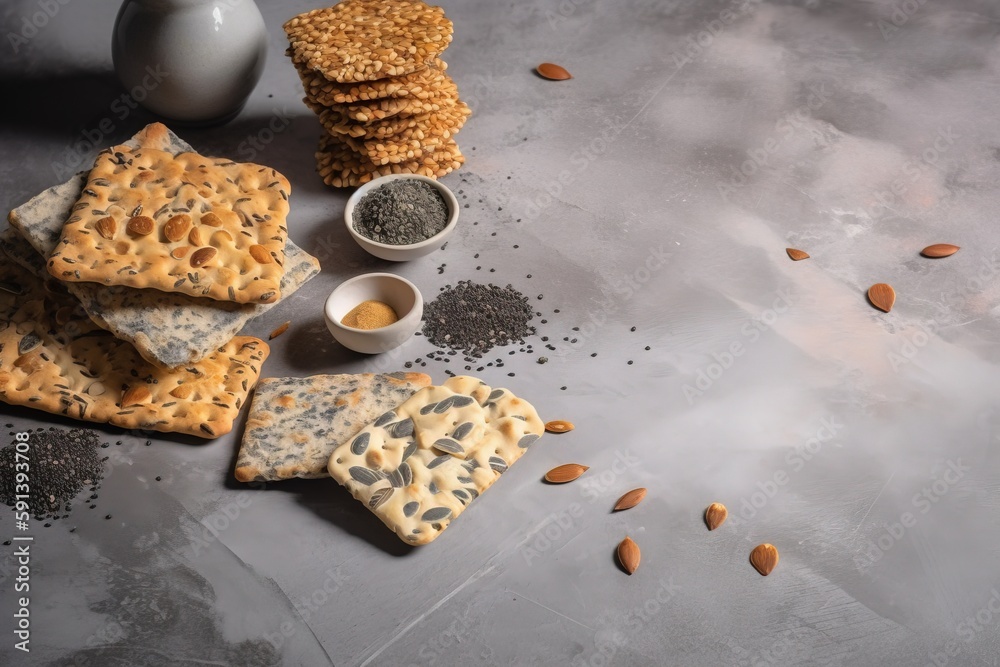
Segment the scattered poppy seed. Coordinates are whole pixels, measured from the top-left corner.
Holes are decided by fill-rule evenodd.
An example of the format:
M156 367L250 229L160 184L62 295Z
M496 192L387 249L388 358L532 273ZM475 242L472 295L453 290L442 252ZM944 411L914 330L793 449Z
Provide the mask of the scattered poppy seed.
M39 429L30 435L30 445L27 455L31 482L28 494L28 506L36 519L54 518L71 506L70 502L87 487L97 488L97 484L104 476L104 466L98 452L101 442L97 433L83 429L65 430L51 428L47 431ZM16 466L17 454L14 444L0 450L0 500L11 507L16 504Z

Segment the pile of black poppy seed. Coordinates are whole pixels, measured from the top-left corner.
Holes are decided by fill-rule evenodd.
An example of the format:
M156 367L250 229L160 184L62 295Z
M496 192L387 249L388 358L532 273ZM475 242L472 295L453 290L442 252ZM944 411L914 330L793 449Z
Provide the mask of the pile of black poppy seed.
M354 229L363 236L379 243L394 245L406 245L421 242L441 232L447 225L450 216L447 203L437 189L423 181L404 179L390 181L369 192L358 202L352 213Z
M454 286L446 285L434 300L425 306L423 334L434 346L465 354L468 359L478 359L495 347L517 343L524 344L524 338L537 332L530 322L535 314L528 298L508 284L505 288L490 284L485 285L467 281L460 281Z
M104 462L108 457L101 457L98 451L102 444L96 432L83 429L61 430L52 428L29 431L28 452L21 454L28 457L29 510L35 519L68 517L72 500L86 488L91 491L93 499L104 475ZM16 502L16 486L17 462L24 462L23 458L18 459L15 444L0 449L0 501L12 507Z

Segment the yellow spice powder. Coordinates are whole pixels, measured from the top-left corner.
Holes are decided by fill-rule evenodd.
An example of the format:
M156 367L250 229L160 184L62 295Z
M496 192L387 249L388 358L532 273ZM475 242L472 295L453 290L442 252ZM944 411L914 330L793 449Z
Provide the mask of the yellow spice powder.
M385 327L398 321L398 316L391 306L382 302L374 300L367 300L358 305L345 315L341 322L345 326L367 330Z

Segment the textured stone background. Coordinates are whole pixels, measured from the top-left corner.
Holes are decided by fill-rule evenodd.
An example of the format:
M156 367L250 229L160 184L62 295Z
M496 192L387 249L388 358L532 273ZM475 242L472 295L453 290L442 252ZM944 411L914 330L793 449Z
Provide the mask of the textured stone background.
M765 2L540 0L532 3L444 0L457 34L444 59L475 113L458 138L469 163L444 180L470 203L448 248L418 262L391 266L364 255L341 227L346 192L326 189L314 174L312 155L320 129L283 54L282 21L312 4L260 0L272 43L266 73L244 112L225 128L178 131L202 152L263 162L287 174L293 185L290 237L323 260L324 273L247 331L258 336L291 319L263 372L271 376L391 369L430 350L419 337L394 356L360 359L332 343L321 321L321 302L338 281L368 270L398 270L431 297L444 284L466 278L512 284L536 300L548 321L540 333L561 344L544 367L521 353L480 375L533 401L544 418L573 420L577 431L545 438L433 545L410 551L333 482L314 481L245 489L230 479L238 435L203 444L106 430L113 464L95 511L78 504L71 518L35 531L31 659L11 650L11 546L0 551L0 661L5 664L182 665L756 665L995 664L1000 653L1000 480L998 387L1000 272L996 226L1000 176L998 5L976 0L778 0ZM139 110L119 119L109 42L117 3L70 0L16 52L10 39L42 5L35 0L8 0L2 5L0 203L11 209L91 157L74 149L108 117L114 126L102 146L129 136L152 118ZM614 545L628 533L642 547L642 567L630 578L613 563ZM751 570L747 554L760 541L778 545L782 562L766 580ZM576 484L555 488L538 482L547 469L571 460L592 467ZM870 308L864 291L875 282L890 282L900 295L891 315ZM716 534L705 531L699 514L713 500L729 505L731 520ZM638 509L611 516L614 499L636 485L651 491ZM531 71L542 60L563 64L576 78L560 83L541 81ZM61 422L29 411L0 407L16 429ZM952 258L931 262L916 253L935 241L963 246ZM793 264L784 247L803 247L813 259ZM440 381L456 361L423 367ZM13 534L11 515L0 511L0 538Z

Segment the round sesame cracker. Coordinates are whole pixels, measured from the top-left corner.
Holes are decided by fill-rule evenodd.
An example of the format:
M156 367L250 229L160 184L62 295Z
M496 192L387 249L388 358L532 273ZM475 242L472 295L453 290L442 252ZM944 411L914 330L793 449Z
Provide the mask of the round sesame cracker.
M423 67L442 52L451 42L453 26L440 7L433 7L417 0L374 1L370 0L344 0L333 7L314 10L294 17L283 26L290 43L295 61L333 81L344 82L370 81L409 74Z

